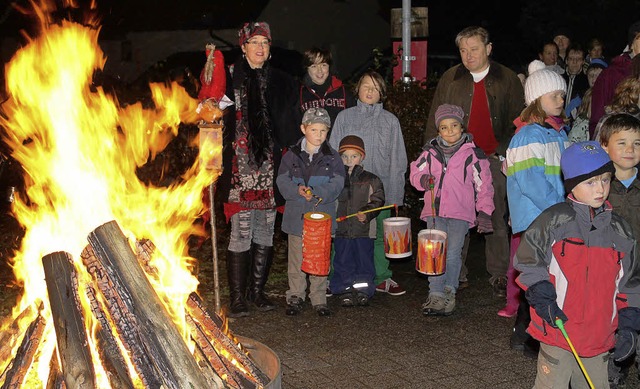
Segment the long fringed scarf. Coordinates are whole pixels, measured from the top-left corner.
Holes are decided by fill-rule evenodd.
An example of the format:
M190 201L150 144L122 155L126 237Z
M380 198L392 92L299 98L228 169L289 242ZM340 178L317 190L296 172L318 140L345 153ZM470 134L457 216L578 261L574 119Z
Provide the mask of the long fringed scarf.
M247 99L246 108L242 120L246 120L247 128L247 145L250 164L256 169L260 168L263 162L271 156L273 152L273 132L270 118L268 110L266 93L269 70L268 65L259 69L251 69L246 62L244 62L246 75L242 87L246 92Z

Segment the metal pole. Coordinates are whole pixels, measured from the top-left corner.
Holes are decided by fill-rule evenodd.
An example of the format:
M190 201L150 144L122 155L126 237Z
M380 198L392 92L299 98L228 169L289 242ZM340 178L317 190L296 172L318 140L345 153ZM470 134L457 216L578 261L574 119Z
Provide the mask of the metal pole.
M211 232L212 250L213 272L214 277L213 281L214 285L214 296L215 312L219 314L221 309L220 298L219 272L218 267L217 242L216 224L215 219L214 194L215 190L214 189L215 181L209 186L210 208L210 216Z
M411 77L407 75L411 74L411 59L412 61L411 52L411 0L402 0L402 46L403 50L402 61L402 68L403 73L402 78L403 82L407 83L411 81Z

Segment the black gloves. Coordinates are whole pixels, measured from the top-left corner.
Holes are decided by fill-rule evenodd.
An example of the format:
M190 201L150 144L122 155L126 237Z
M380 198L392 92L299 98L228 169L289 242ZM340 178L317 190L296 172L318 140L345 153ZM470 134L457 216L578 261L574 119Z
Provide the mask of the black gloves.
M481 210L478 214L477 219L478 224L477 228L477 232L480 233L489 233L493 232L493 230L491 216L482 211Z
M620 362L625 360L636 351L637 335L639 329L640 331L640 309L633 307L622 308L618 313L618 329L616 335L616 342L612 357L615 362Z
M563 323L568 321L568 319L564 313L559 307L556 302L557 295L554 286L550 283L552 282L544 280L536 283L528 288L525 295L529 303L535 310L537 314L554 328L558 328L555 322L556 318L560 318L563 322Z

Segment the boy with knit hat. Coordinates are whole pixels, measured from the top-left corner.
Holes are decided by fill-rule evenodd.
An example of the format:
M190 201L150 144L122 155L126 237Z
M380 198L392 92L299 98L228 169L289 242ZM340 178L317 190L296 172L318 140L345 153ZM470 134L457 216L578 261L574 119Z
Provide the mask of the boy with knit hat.
M455 306L455 299L462 263L462 251L469 228L477 225L479 233L492 232L491 215L495 208L493 200L494 192L489 162L483 151L474 144L472 135L463 131L464 110L457 105L443 104L436 109L435 118L439 135L424 146L422 154L410 166L410 182L417 189L424 192L425 203L420 218L426 222L428 228L444 231L447 235L446 272L442 275L429 277L429 296L421 308L424 316L447 316L453 313Z
M366 306L375 291L375 268L373 259L374 241L376 237L376 224L375 220L380 211L362 212L383 206L385 202L385 195L382 181L374 174L364 170L361 163L366 157L364 142L360 137L353 135L347 135L339 142L339 151L346 171L345 185L338 199L337 217L342 217L354 214L358 214L339 222L334 241L335 256L333 262L334 271L331 280L331 287L332 293L338 294L343 307Z
M531 322L527 331L541 343L534 388L565 387L589 387L568 343L555 322L562 319L567 333L591 380L596 388L608 388L607 371L608 352L613 349L612 358L617 361L625 360L634 350L640 323L640 273L635 258L635 241L630 225L621 217L613 212L607 200L614 167L608 155L596 141L574 143L563 152L560 163L567 193L566 200L543 211L523 233L514 261L516 269L520 271L517 283L526 291L525 295L530 304Z

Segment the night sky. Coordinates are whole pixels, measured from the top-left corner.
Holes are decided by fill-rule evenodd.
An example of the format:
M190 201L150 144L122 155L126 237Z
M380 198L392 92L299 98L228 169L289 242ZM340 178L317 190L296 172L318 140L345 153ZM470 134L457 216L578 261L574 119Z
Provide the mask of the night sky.
M412 6L427 6L429 10L429 54L457 54L454 39L457 32L468 25L481 25L489 30L493 44L493 55L496 60L512 67L526 64L535 57L539 46L545 40L550 38L553 30L562 26L568 27L583 45L592 37L599 37L605 41L605 55L612 56L619 54L624 48L628 26L640 16L640 0L529 0L437 1L413 0ZM206 28L238 28L244 21L255 20L269 0L104 0L98 2L99 9L94 11L102 18L101 37L116 37L132 30L158 30ZM5 1L0 10L0 37L18 36L21 29L32 33L34 23ZM402 0L378 0L378 14L388 21L391 8L401 8ZM59 15L75 15L79 12L63 7L65 1L57 0L60 10ZM29 8L29 0L11 1L24 9ZM86 10L90 0L76 0ZM314 0L340 3L354 0Z

